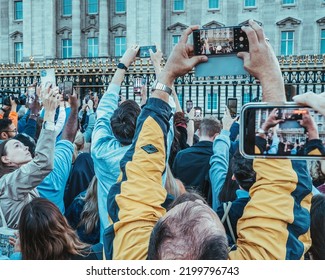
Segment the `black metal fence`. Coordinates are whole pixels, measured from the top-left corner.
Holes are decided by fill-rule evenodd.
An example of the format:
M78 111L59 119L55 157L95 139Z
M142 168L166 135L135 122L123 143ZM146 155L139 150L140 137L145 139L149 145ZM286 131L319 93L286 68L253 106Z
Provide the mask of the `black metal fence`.
M116 60L96 59L91 60L85 59L83 60L53 61L49 62L37 63L32 60L28 63L23 65L14 65L4 64L0 65L0 90L7 90L19 92L24 92L28 86L36 81L40 82L40 72L42 69L55 68L57 83L68 80L73 82L76 87L80 88L81 97L85 94L88 89L99 93L103 93L111 81L116 68ZM224 109L228 98L237 98L239 107L248 102L259 101L262 99L262 89L258 81L250 76L231 76L198 78L193 71L183 77L178 78L175 82L175 89L178 95L182 107L185 107L186 100L192 100L194 105L203 108L203 115L215 115L219 118L223 115ZM312 91L318 93L325 91L325 56L310 56L280 57L279 60L286 87L287 100L291 100L292 96L296 94L300 94L307 91ZM123 81L121 91L126 97L140 101L140 97L136 96L133 91L135 79L136 77L146 75L148 83L148 95L151 84L156 80L153 68L149 60L139 60L131 66Z

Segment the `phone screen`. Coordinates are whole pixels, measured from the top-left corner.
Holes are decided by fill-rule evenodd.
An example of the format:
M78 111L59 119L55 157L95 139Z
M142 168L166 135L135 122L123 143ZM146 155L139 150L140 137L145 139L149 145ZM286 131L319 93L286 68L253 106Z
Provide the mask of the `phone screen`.
M64 94L67 96L72 95L73 91L73 82L69 81L65 81L67 82L64 82Z
M233 26L231 27L225 27L209 29L201 29L193 31L193 37L194 51L195 55L204 55L211 56L220 55L231 54L243 51L249 51L249 47L248 40L246 33L242 30L240 26Z
M236 117L237 115L237 98L228 98L227 102L227 106L230 112L232 118Z
M249 105L244 107L241 114L241 138L240 149L243 154L249 157L254 157L259 156L265 157L282 158L318 158L325 159L325 117L316 111L308 107L300 107L296 105L284 106L269 106Z
M36 87L32 86L31 86L29 88L28 86L27 95L28 100L27 98L29 104L33 103L34 99L35 101L36 95Z
M154 52L158 51L156 50L156 46L154 45L150 45L152 46L141 46L139 49L137 56L141 58L149 58L150 56L150 51L149 51L150 49Z

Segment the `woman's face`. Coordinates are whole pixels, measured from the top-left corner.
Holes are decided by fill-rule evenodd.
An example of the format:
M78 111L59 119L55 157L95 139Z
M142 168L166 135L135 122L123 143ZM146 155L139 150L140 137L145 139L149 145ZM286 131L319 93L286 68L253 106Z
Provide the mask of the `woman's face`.
M10 140L6 143L5 148L6 155L1 157L2 162L10 166L19 166L23 164L27 163L32 160L32 157L30 151L29 153L29 148L19 141L14 139Z

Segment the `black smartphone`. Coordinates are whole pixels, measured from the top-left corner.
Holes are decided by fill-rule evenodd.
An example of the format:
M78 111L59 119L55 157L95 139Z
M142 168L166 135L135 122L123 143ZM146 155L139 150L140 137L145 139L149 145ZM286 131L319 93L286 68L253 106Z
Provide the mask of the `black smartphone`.
M155 45L151 45L149 46L140 46L139 50L137 54L138 57L143 58L149 58L150 56L150 51L149 51L150 49L154 52L158 51L156 50L156 46Z
M279 158L325 160L325 116L309 107L299 106L291 101L282 105L266 103L250 103L243 106L240 116L241 120L240 133L240 151L245 157L250 158L260 157L265 158Z
M237 116L237 98L228 98L227 101L227 106L230 112L232 118L238 117Z
M70 98L68 97L73 94L73 82L71 81L65 81L64 84L63 96L66 101Z
M249 52L249 46L248 39L246 33L242 31L241 26L232 26L228 27L222 27L207 29L199 29L193 31L193 35L194 55L205 55L209 56L224 55L236 53L244 51Z
M32 103L33 103L36 98L36 86L29 86L27 89L27 103L31 104Z

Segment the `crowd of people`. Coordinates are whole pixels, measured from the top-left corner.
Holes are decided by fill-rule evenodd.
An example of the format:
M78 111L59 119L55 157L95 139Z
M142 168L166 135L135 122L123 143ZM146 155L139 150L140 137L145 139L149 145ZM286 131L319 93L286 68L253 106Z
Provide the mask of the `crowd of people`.
M123 55L105 94L99 99L96 94L88 94L78 105L78 94L76 90L65 101L61 91L55 86L37 87L35 99L28 103L24 113L19 118L16 101L11 98L11 106L4 107L0 124L0 239L0 258L26 260L65 259L82 260L175 259L196 260L203 259L258 260L325 259L325 160L309 163L305 160L275 159L246 159L238 150L240 122L226 109L222 122L213 117L196 118L193 103L184 113L173 88L174 80L190 71L198 64L209 60L205 55L192 56L194 47L187 43L189 35L199 26L191 26L185 30L179 42L174 48L164 67L161 68L162 51L149 52L156 74L156 80L149 95L142 86L141 104L120 97L121 87L126 71L136 58L140 46L132 45ZM248 26L242 27L249 40L250 52L237 53L244 61L245 69L261 82L264 102L285 102L284 84L279 64L262 28L251 19ZM295 103L309 106L325 116L325 94L306 93L295 97ZM265 134L258 135L256 150L262 154L266 149ZM314 145L308 152L324 156L324 150ZM277 120L269 118L267 130L276 125ZM9 235L1 234L1 229L9 229L16 233Z

